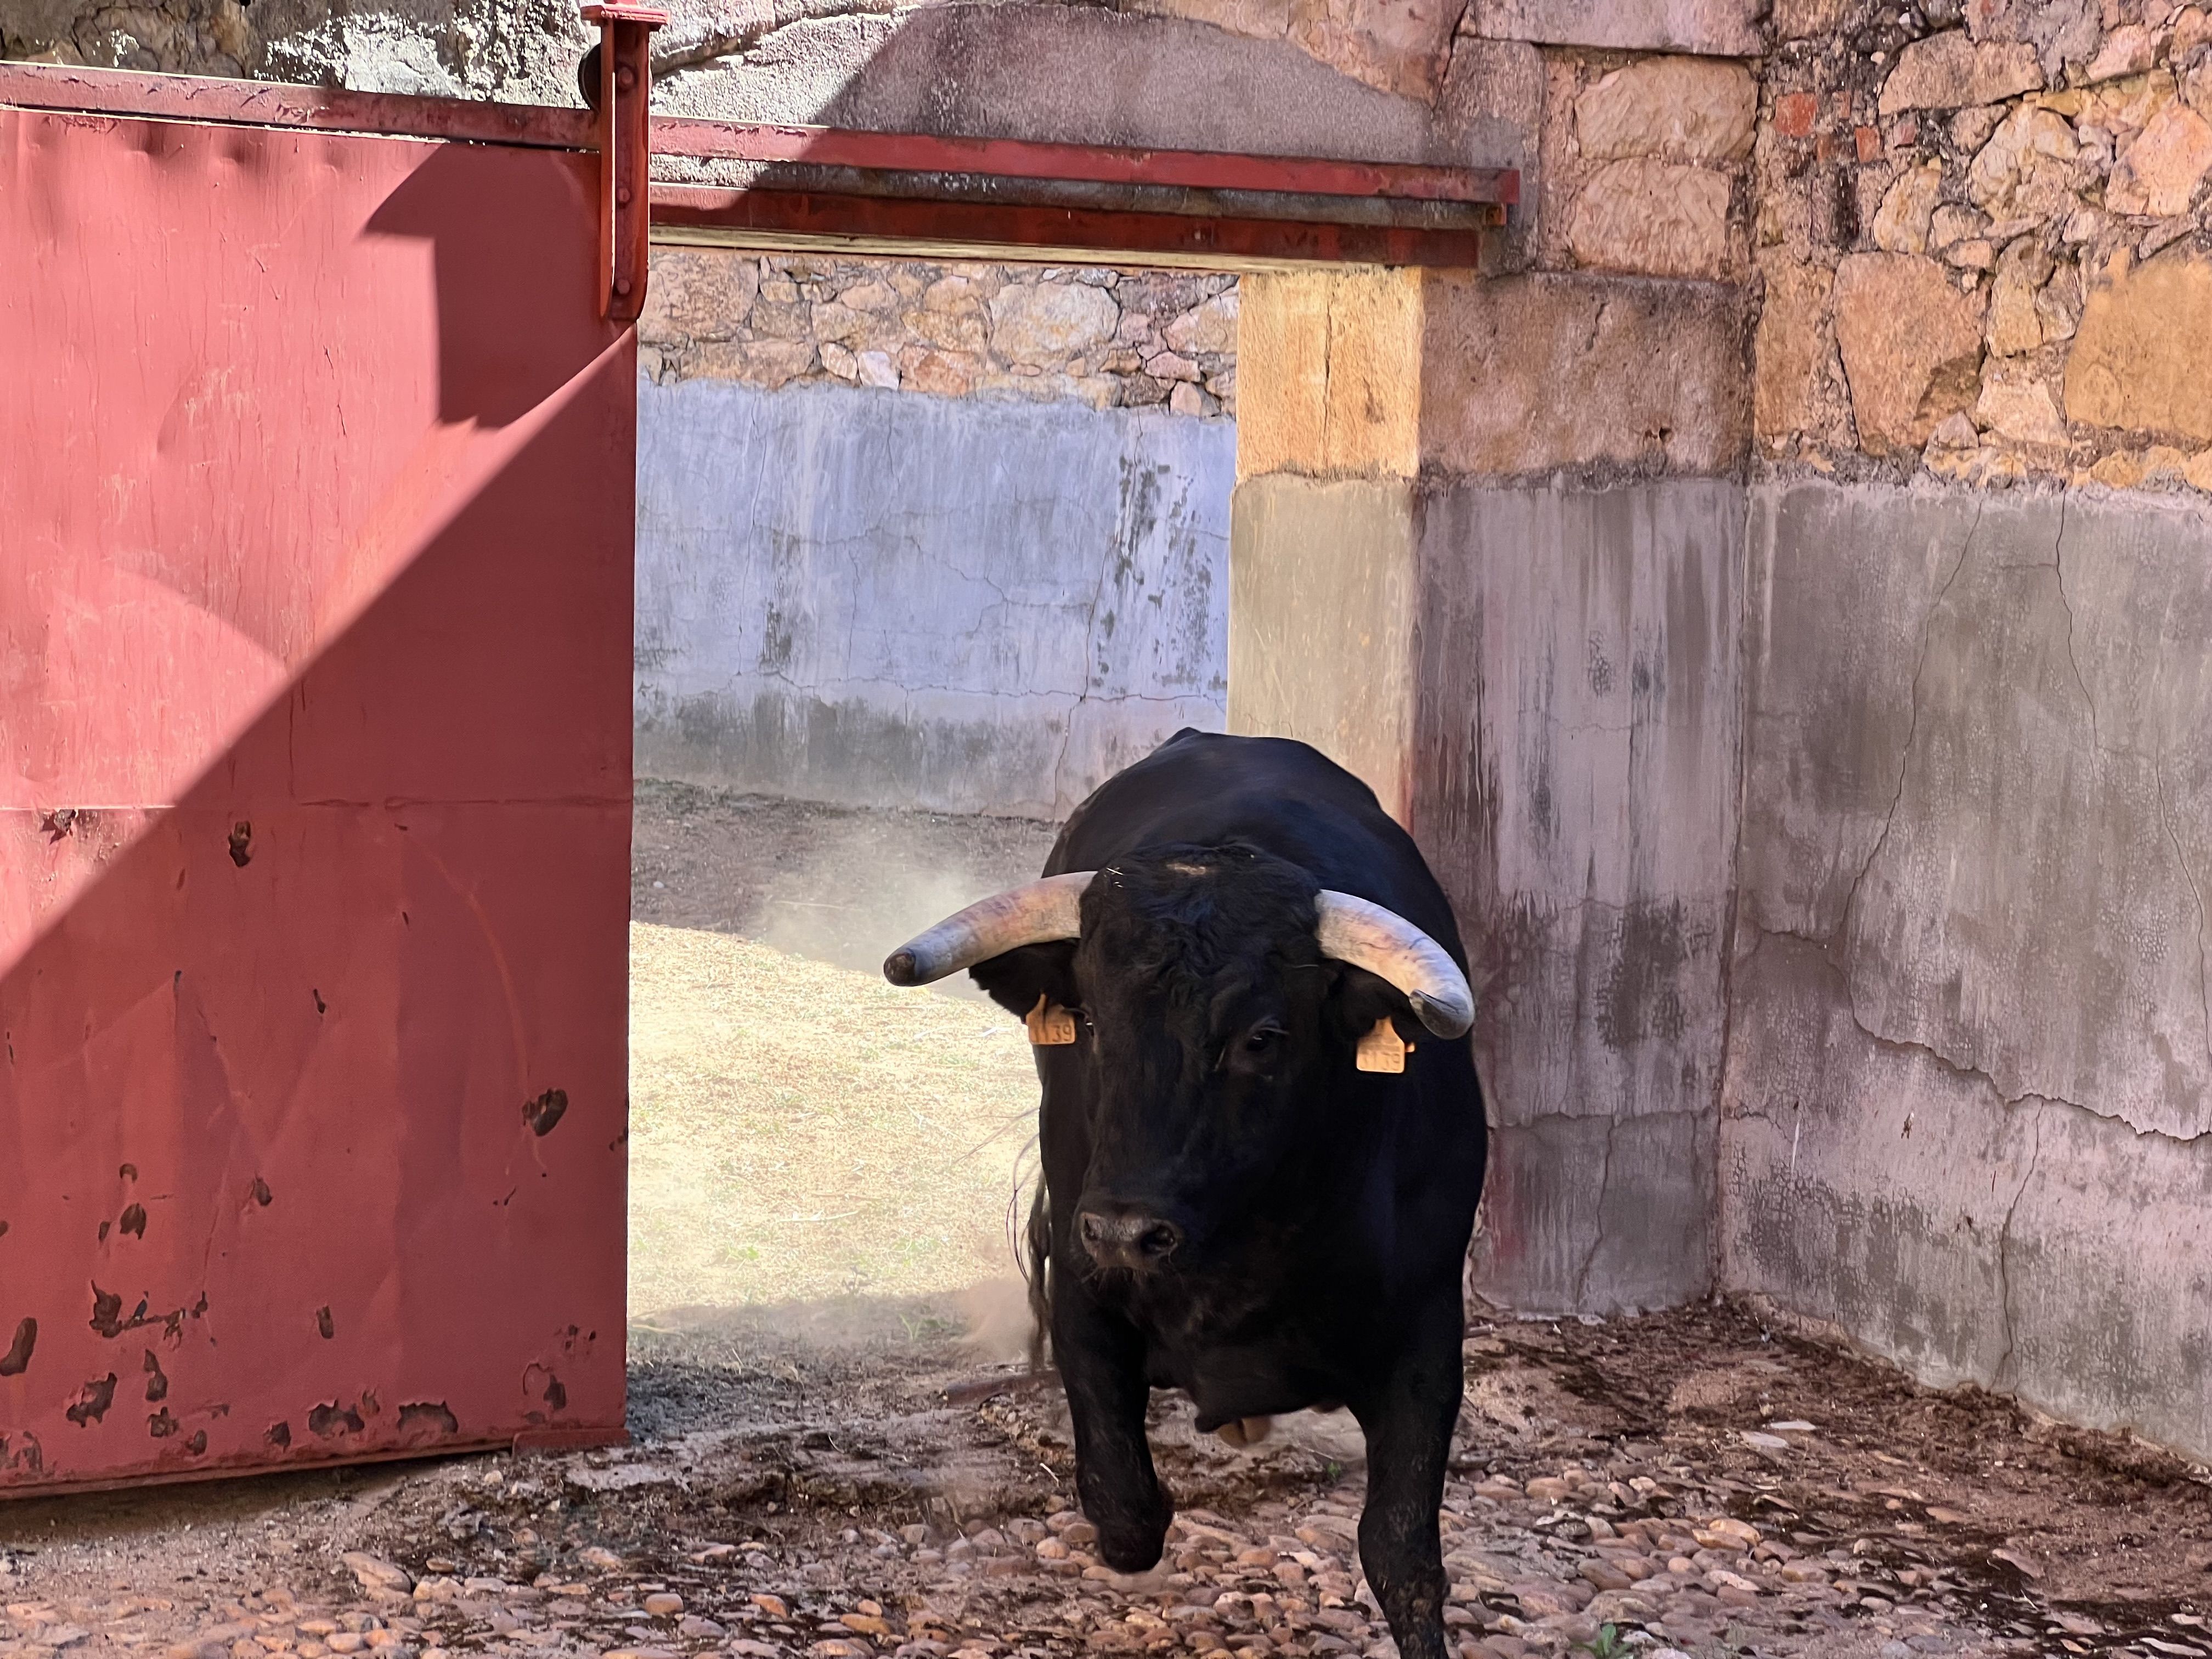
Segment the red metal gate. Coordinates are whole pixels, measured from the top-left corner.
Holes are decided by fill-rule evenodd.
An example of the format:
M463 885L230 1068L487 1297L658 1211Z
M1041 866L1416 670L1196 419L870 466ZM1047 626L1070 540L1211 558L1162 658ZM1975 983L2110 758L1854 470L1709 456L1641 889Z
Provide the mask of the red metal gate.
M634 336L599 315L597 155L557 146L439 142L0 109L0 1489L98 1483L465 1446L618 1436L623 1413L626 997L635 403Z

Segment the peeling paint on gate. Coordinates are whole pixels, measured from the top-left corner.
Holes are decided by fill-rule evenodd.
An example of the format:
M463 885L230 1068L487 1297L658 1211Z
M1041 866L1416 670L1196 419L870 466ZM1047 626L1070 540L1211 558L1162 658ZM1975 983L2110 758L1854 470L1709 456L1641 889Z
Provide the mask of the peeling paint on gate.
M0 1492L99 1484L621 1431L635 363L631 341L600 323L592 277L594 160L584 154L0 112L0 249L41 276L0 293Z

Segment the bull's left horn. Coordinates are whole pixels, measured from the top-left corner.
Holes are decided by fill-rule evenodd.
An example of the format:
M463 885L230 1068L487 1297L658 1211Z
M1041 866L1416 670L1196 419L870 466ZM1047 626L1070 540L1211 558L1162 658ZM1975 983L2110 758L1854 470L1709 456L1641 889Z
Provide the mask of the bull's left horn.
M1022 945L1079 937L1079 901L1096 872L1084 871L1048 878L981 900L940 922L894 951L884 963L884 977L895 985L909 987L930 983Z
M1435 1036L1449 1039L1464 1035L1472 1026L1474 1011L1473 994L1465 975L1443 947L1409 921L1378 904L1343 892L1324 890L1317 896L1317 938L1323 954L1376 974L1406 994L1422 1024Z

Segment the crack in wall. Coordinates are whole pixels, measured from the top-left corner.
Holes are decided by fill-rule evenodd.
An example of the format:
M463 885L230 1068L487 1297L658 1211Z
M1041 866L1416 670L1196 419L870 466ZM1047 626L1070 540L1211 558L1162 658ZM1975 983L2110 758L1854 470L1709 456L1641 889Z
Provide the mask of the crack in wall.
M2063 493L2058 497L2059 522L2054 542L2052 563L2060 605L2066 616L2066 641L2069 662L2087 707L2091 727L2091 745L2093 752L2102 752L2096 706L2081 667L2075 645L2075 616L2067 592L2063 561L2063 549L2068 508L2068 496Z
M1969 558L1981 525L1984 501L1977 497L1974 518L1963 540L1957 559L1930 602L1922 621L1921 637L1911 686L1907 732L1899 755L1898 781L1879 836L1850 884L1838 927L1838 933L1848 932L1863 884L1887 843L1910 775L1910 766L1919 721L1922 678L1931 651L1934 621Z
M1794 940L1814 948L1824 967L1835 975L1840 988L1840 1004L1858 1032L1880 1050L1934 1061L1943 1072L1982 1087L2001 1105L2008 1109L2031 1103L2065 1106L2102 1121L2122 1124L2140 1139L2154 1139L2185 1147L2212 1138L2212 1126L2188 1136L2140 1126L2119 1114L2045 1091L2028 1090L2008 1095L1986 1070L1959 1060L1929 1044L1915 1040L1890 1037L1870 1027L1858 1012L1848 973L1832 957L1833 942L1753 922L1746 924L1757 934ZM1740 1109L1727 1115L1748 1118L1759 1114Z
M1597 1187L1596 1218L1589 1247L1577 1272L1574 1294L1574 1304L1578 1307L1587 1305L1589 1277L1606 1240L1606 1199L1610 1185L1614 1140L1623 1119L1617 1113L1608 1118Z
M2034 1178L2040 1155L2043 1125L2043 1115L2039 1111L2035 1117L2030 1158L2020 1184L2008 1206L1997 1236L1997 1268L2000 1294L1999 1311L2004 1346L1990 1374L1991 1387L2002 1387L2015 1349L2016 1328L2010 1269L2011 1231L2016 1211Z
M2208 956L2212 954L2212 947L2208 947L2207 908L2202 885L2190 864L2171 820L2166 802L2163 756L2154 763L2153 777L2161 825L2174 851L2176 862L2194 897L2198 919L2197 933L2200 1009L2208 1064L2212 1064L2212 970L2208 970Z

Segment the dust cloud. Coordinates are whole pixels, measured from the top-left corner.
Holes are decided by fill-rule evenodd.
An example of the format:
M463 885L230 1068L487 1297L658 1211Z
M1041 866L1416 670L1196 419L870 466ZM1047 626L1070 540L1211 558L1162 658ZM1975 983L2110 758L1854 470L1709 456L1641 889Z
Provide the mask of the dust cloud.
M1020 1353L1029 1334L1017 1242L1035 1182L1036 1074L1022 1025L965 981L928 991L898 990L881 980L880 960L904 939L975 898L1035 876L1051 843L1052 828L1021 821L848 811L640 781L635 827L632 946L630 1311L640 1334L783 1330L811 1344L933 1340L957 1328L993 1360Z

